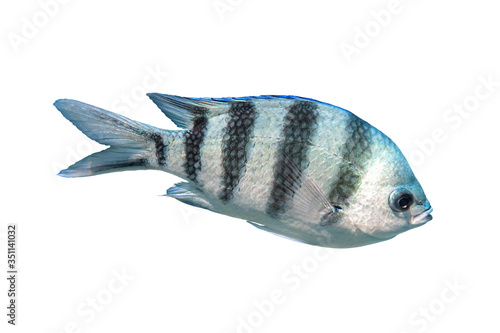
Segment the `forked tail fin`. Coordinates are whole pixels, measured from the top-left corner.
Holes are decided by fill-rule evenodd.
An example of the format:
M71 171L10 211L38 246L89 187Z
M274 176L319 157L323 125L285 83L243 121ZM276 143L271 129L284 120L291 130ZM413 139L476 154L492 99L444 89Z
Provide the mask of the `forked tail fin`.
M80 130L91 139L111 147L86 157L57 174L64 177L81 177L126 170L140 170L154 168L165 163L165 152L166 146L163 136L166 131L129 119L125 117L75 100L62 99L57 101L53 104L60 112Z

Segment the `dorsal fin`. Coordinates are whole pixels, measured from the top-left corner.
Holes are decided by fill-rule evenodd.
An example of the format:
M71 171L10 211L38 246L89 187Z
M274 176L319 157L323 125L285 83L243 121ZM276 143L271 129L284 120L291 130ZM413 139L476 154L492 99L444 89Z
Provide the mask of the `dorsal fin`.
M259 100L267 100L271 102L277 99L284 99L292 101L295 100L306 100L318 103L325 104L311 99L288 95L267 95L239 97L211 98L192 98L156 93L147 93L148 97L159 107L161 111L179 127L185 129L191 129L201 121L229 112L231 104L237 102L253 102Z
M204 118L208 116L211 107L215 106L216 103L207 99L199 99L182 97L178 96L154 93L147 93L148 97L159 107L161 111L179 127L185 129L191 129L195 124L197 119Z

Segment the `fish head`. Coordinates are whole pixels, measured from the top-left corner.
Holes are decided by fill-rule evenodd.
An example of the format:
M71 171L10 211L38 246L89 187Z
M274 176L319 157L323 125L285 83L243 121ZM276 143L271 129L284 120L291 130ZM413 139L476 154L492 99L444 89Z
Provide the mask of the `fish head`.
M432 208L420 184L404 156L395 145L383 147L369 162L369 166L362 175L359 188L349 205L347 215L350 223L363 233L382 240L391 238L402 232L424 225L432 219Z

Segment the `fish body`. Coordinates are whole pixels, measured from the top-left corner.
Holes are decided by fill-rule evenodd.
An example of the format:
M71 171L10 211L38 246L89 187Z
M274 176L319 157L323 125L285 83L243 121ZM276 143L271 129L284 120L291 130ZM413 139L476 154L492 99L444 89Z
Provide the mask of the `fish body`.
M62 114L91 139L111 147L89 156L60 172L63 177L80 177L118 171L155 169L165 171L186 180L167 190L167 195L187 204L246 220L258 228L308 244L340 248L361 246L389 239L400 233L424 224L431 219L431 206L405 158L396 145L383 133L347 110L322 102L294 96L265 96L234 98L188 98L154 93L148 95L181 130L166 130L150 126L93 106L72 100L57 100L55 106Z

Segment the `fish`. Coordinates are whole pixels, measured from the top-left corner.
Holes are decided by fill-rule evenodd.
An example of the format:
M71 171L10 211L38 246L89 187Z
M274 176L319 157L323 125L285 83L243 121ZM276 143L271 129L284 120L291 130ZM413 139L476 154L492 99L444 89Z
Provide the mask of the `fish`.
M58 173L63 177L83 177L130 170L162 170L183 179L167 190L165 195L186 204L244 220L257 228L286 238L315 246L347 248L369 245L390 239L401 233L423 225L432 219L432 207L406 159L395 143L379 130L349 111L327 103L308 98L284 95L268 95L231 98L192 98L156 93L146 94L179 129L173 130L157 128L100 108L74 100L60 99L54 103L56 108L85 135L108 148L88 156Z

